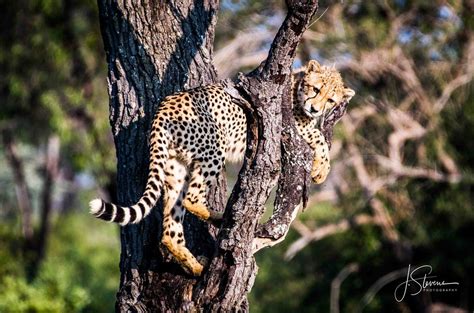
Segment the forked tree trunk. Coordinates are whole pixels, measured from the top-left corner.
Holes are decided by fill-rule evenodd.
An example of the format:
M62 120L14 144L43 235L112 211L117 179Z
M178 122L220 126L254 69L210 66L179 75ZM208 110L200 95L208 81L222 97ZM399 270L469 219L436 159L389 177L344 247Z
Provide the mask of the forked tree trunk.
M224 221L219 231L188 214L185 220L186 242L193 254L207 256L211 262L202 277L196 278L185 274L160 246L161 230L161 210L157 209L138 225L125 226L121 230L122 253L120 262L121 278L116 305L117 311L162 312L195 311L248 311L247 294L252 287L257 268L253 256L254 252L266 246L270 246L283 239L305 196L311 153L296 132L290 106L289 90L291 69L297 45L317 7L317 1L288 1L288 14L270 49L268 59L248 76L241 76L237 82L224 81L228 92L245 107L248 115L248 147L245 161L235 188L227 204ZM143 0L139 2L99 0L100 23L109 67L108 76L110 103L110 119L116 146L118 166L118 204L129 205L137 201L144 189L148 166L148 134L153 116L162 98L177 91L215 82L217 76L212 63L212 48L218 5L217 1L193 1L189 0L159 1ZM258 225L266 201L279 176L278 197L272 218L265 225ZM225 183L221 178L217 190L211 193L214 208L224 208Z

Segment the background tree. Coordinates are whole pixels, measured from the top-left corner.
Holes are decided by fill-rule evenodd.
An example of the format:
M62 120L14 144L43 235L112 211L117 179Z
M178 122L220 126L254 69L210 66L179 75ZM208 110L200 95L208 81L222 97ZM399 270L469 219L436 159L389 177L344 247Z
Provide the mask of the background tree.
M109 289L111 281L119 278L113 268L117 261L110 252L116 250L113 230L108 231L98 225L88 234L77 217L85 186L89 185L93 173L103 187L104 196L115 193L113 186L115 169L113 152L107 147L113 142L108 130L108 107L95 105L106 101L105 66L100 60L104 58L97 16L97 3L90 1L36 1L1 2L0 59L0 145L0 183L2 190L0 194L0 264L0 311L41 311L72 312L88 306L93 311L99 311L105 301L88 296L95 293L104 299L113 298L113 290ZM104 229L109 234L108 242L99 248L92 238L103 234ZM93 274L92 267L103 267L104 274ZM83 242L70 245L65 242L72 242L83 235Z
M105 115L107 110L94 109L94 103L104 99L104 93L95 91L100 85L97 80L102 71L101 64L94 60L96 55L101 55L99 37L91 34L91 27L98 27L96 23L87 24L95 13L95 8L85 1L72 1L65 4L43 1L19 1L12 4L2 3L1 8L4 15L2 21L0 62L2 70L0 81L0 96L2 100L0 127L2 141L5 148L5 161L13 174L22 232L21 244L24 248L24 254L31 264L29 268L30 278L34 278L45 253L50 226L51 213L53 209L66 210L71 207L67 201L52 203L57 180L72 182L74 178L68 174L87 168L96 173L105 185L113 178L112 166L106 166L112 155L103 148L110 139L103 130L108 126L102 121L95 122L95 116ZM24 164L21 144L31 145L41 157L35 160L38 164L41 183L28 187L28 176L33 175ZM40 218L37 228L33 217L37 211ZM3 194L6 201L9 193ZM8 210L8 205L2 208Z

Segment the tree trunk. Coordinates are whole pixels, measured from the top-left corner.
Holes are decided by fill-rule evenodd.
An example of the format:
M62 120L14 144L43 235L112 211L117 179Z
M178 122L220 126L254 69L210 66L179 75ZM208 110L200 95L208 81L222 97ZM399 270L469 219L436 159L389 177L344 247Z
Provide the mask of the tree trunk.
M58 136L53 135L48 138L47 150L46 148L43 182L43 189L41 195L40 218L40 222L38 231L36 235L36 243L34 248L35 256L29 269L29 275L31 279L37 276L39 268L45 257L51 225L51 214L53 198L54 186L57 179L59 169L60 147L60 141Z
M13 175L18 206L20 211L22 234L25 244L26 249L29 249L33 244L33 234L32 215L33 211L31 203L31 198L25 178L23 163L17 152L17 149L11 129L6 128L1 130L2 140L5 147L6 157L8 163L12 171Z
M148 170L148 135L152 119L162 98L177 91L211 83L217 76L211 61L213 38L218 4L216 0L194 5L192 0L166 2L156 1L128 2L99 0L101 29L109 66L108 80L110 99L110 117L117 153L118 204L128 205L136 201L143 192ZM180 309L186 300L190 300L192 287L196 279L184 274L178 265L165 261L160 250L161 226L161 210L157 209L141 223L121 228L122 251L120 265L121 279L116 306L117 311L175 311ZM186 218L186 240L192 252L197 255L210 255L213 246L206 224L188 214Z
M284 238L292 221L306 196L306 186L311 154L308 147L297 134L291 111L290 92L290 75L297 45L317 7L317 1L288 1L288 14L273 43L266 61L247 76L241 76L237 82L224 81L227 91L246 108L248 119L248 147L245 160L237 183L227 204L223 224L219 230L187 214L185 221L186 243L193 254L207 256L211 262L202 277L196 278L185 274L160 246L161 230L161 210L157 209L139 224L121 228L122 251L120 264L121 280L116 303L116 311L161 312L198 311L248 311L247 293L251 290L257 269L253 255L258 249L275 244ZM99 0L100 23L109 67L108 78L110 101L110 117L117 153L118 205L129 205L137 201L144 189L148 168L148 135L152 119L161 99L174 92L214 82L217 76L212 63L212 48L218 5L217 0L204 1L178 0L165 2L143 0L138 5L134 2ZM266 201L279 176L278 195L273 216L265 225L258 225ZM210 194L214 209L223 208L225 199L225 181L220 179L216 190Z

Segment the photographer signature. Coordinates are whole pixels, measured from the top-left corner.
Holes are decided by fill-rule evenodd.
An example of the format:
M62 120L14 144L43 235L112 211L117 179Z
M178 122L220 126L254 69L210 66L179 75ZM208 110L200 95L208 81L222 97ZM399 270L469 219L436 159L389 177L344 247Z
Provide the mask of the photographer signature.
M460 284L457 282L449 282L434 280L435 276L429 276L432 272L432 266L428 265L424 265L411 269L411 265L409 265L406 277L406 281L400 284L395 288L394 295L397 302L403 301L407 292L408 287L414 287L414 292L409 295L417 295L422 291L428 289L432 287L439 287L450 286L454 285L457 286ZM423 274L419 272L425 272Z

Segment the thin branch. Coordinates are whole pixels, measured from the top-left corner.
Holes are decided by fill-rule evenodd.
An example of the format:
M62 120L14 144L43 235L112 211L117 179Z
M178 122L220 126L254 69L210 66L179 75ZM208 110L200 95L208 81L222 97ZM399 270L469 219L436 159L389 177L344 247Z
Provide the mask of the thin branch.
M382 156L378 155L375 158L380 166L390 171L392 175L400 177L425 178L435 181L451 181L450 177L436 170L431 169L427 168L417 167L412 167L406 166L396 160Z
M260 49L271 34L267 31L253 31L251 30L247 32L240 32L231 40L215 52L214 59L214 63L218 71L220 77L228 77L243 67L256 66L262 62L267 56L267 51L260 50ZM231 62L228 60L234 60Z
M369 200L370 207L371 207L375 217L381 226L384 234L387 239L392 242L398 242L399 236L390 215L385 208L381 201L374 197L378 190L383 187L383 184L388 180L375 179L369 175L358 147L349 138L348 149L352 159L352 164L359 182L364 189L366 198ZM353 128L348 119L343 120L343 125L346 129L349 133Z
M349 110L351 111L347 113L350 117L352 126L352 129L356 129L368 118L376 114L377 112L375 105L371 102L367 102L361 107L356 108Z
M401 151L404 145L407 140L420 138L426 134L426 129L417 122L407 113L390 106L388 106L387 111L387 118L389 123L394 127L394 131L390 134L388 138L389 150L389 157L391 161L401 164L402 162L402 153Z
M351 227L369 224L377 224L378 222L376 219L366 214L360 214L350 218L344 219L336 223L322 226L313 231L308 232L300 233L302 235L299 239L292 243L285 253L285 259L290 260L300 251L306 247L309 243L320 240L328 236L343 232L349 230ZM298 230L302 228L300 221L297 225Z
M331 284L330 305L330 313L339 313L340 311L339 305L340 291L340 287L342 283L350 274L359 271L359 265L355 263L350 263L342 269L334 279Z
M31 199L27 184L25 179L23 162L18 154L16 144L12 132L8 129L3 129L1 132L3 143L5 147L7 161L11 169L13 175L18 206L20 211L21 217L22 234L27 244L31 244L33 238L32 215L32 210Z
M461 68L465 69L456 77L452 80L444 87L441 95L434 103L433 109L434 113L438 113L443 110L443 109L451 97L454 91L463 86L469 83L473 80L474 72L474 39L472 35L471 37L466 45L464 56L465 54L464 66Z
M438 159L446 170L447 170L449 174L450 180L459 181L461 177L461 174L459 169L456 163L452 157L446 152L445 147L446 143L444 137L436 142L436 147L437 155Z
M31 272L32 278L36 276L39 267L44 258L47 245L47 241L50 230L50 225L52 202L54 187L59 171L60 141L57 135L49 136L47 147L44 170L43 187L41 198L40 226L37 236L38 240L35 248L36 256L31 267Z
M403 277L406 276L408 268L403 268L396 271L391 272L383 276L376 281L368 290L363 297L358 306L356 312L361 313L366 306L371 302L379 290L383 287L391 282Z
M295 220L292 224L292 228L296 230L301 236L311 236L312 232L310 228L303 223L303 222L299 220Z
M455 307L448 305L447 304L438 302L439 303L434 303L429 306L428 309L427 313L468 313L468 311L467 310L463 308Z
M287 0L288 13L273 42L267 59L264 63L262 71L262 78L266 78L275 82L281 79L280 75L284 74L288 75L291 74L291 67L293 63L296 51L296 48L302 36L308 25L308 17L311 19L314 15L318 6L318 1L313 0L309 1Z

